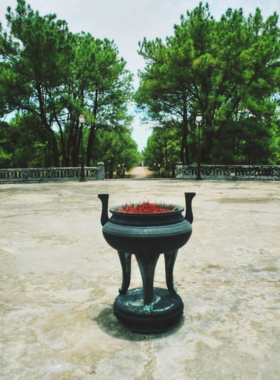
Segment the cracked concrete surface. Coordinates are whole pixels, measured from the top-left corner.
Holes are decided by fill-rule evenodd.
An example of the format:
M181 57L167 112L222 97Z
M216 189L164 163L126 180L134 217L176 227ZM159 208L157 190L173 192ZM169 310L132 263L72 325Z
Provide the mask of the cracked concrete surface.
M279 184L275 182L250 182L155 180L111 180L82 183L72 182L7 185L0 185L0 221L0 380L68 380L110 380L280 380L280 256L279 252L280 212ZM197 194L193 201L194 220L192 238L179 252L174 272L179 294L185 303L184 316L180 323L165 334L147 336L134 334L117 321L112 312L112 306L121 282L121 269L117 255L103 239L100 221L101 206L97 193L109 192L111 206L144 200L155 201L184 205L184 191L193 191ZM155 286L164 287L164 260L160 257L156 271ZM142 285L139 270L133 259L131 288Z

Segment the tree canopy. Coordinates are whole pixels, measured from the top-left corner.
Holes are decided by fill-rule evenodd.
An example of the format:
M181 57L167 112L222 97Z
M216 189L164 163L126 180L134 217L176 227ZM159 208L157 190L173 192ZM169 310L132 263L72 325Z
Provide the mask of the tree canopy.
M197 152L198 131L196 127L195 118L198 113L202 114L203 122L201 129L202 159L204 163L235 163L240 162L271 163L279 161L279 153L275 155L272 148L279 139L279 125L277 102L273 96L279 91L280 68L280 51L278 17L276 13L264 20L258 8L254 14L245 18L242 9L236 10L228 9L218 22L211 15L208 4L204 5L200 3L194 10L181 17L180 25L174 25L174 35L166 38L165 42L158 38L152 41L145 39L140 43L139 53L146 61L145 69L140 74L140 85L135 97L139 107L146 112L146 118L157 121L159 127L166 129L176 129L180 136L180 159L187 164L195 160Z
M7 137L17 125L21 133L28 135L32 128L35 146L45 146L45 166L78 166L80 147L85 144L87 166L91 165L96 157L94 151L98 134L115 130L131 136L130 124L133 118L128 114L127 106L132 97L132 75L126 68L126 62L120 56L114 41L97 39L86 33L73 34L69 31L66 21L58 20L54 14L42 16L22 0L18 0L15 12L8 8L6 15L9 31L0 30L0 111L2 116L11 112L17 113L15 121L11 122L12 128L3 132ZM79 125L79 116L82 112L87 119L84 126ZM99 160L103 159L104 151L100 155ZM85 141L80 142L83 134ZM17 162L12 160L11 166ZM82 134L83 126L86 131Z
M0 24L0 118L12 113L13 120L0 122L0 167L14 166L78 166L81 159L81 146L86 152L86 165L108 160L115 165L125 163L127 168L139 159L136 145L131 136L132 117L128 111L128 105L134 101L145 116L145 120L153 121L154 129L144 152L144 159L152 166L156 163L166 167L179 160L187 164L197 162L199 156L204 164L276 164L280 162L279 84L280 80L280 31L276 12L265 20L259 9L245 18L242 9L234 10L230 8L216 21L211 14L209 5L201 3L181 17L172 35L163 40L159 38L149 41L145 38L139 44L138 52L144 59L146 64L143 71L139 72L140 86L134 95L132 85L132 75L126 68L126 62L121 57L114 41L96 38L88 33L71 33L65 20L60 20L53 14L42 16L22 0L18 0L15 10L8 7L6 17L9 27L4 31ZM198 114L202 114L202 124L197 128L196 118ZM79 116L82 112L87 120L83 125L79 123Z

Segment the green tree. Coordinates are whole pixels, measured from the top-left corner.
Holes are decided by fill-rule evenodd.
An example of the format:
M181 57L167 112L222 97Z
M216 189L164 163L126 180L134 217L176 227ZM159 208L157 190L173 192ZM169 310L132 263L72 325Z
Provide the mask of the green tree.
M49 142L49 146L53 154L53 164L59 167L59 153L56 132L53 126L53 115L52 111L53 105L52 92L61 86L65 78L65 71L67 71L67 64L71 59L71 44L68 38L68 29L65 22L59 20L55 21L55 15L40 16L38 12L34 12L28 4L27 6L24 0L19 0L14 14L9 7L6 16L10 30L10 34L3 32L1 36L2 44L1 54L3 59L1 63L1 70L4 70L8 75L2 77L1 89L4 90L6 100L10 111L17 109L31 113L38 116L41 121L41 125Z
M87 126L89 130L87 146L87 165L89 165L93 156L93 148L96 135L100 129L109 130L123 126L127 126L132 122L132 117L128 115L127 106L132 97L132 74L125 68L126 62L118 56L118 50L113 41L96 39L89 34L82 34L74 36L76 40L75 47L75 57L73 71L74 75L72 81L74 87L73 90L77 97L73 100L74 104L78 103L82 107L87 118Z
M268 118L272 118L276 110L276 102L272 100L271 95L276 92L279 81L279 63L280 53L278 17L275 13L264 22L259 9L246 19L243 14L242 9L236 10L228 9L218 22L210 14L208 3L203 6L201 2L192 12L187 12L186 17L182 16L180 25L175 25L173 36L166 38L165 44L159 39L152 41L144 40L140 45L139 54L143 56L147 63L145 69L140 75L141 82L136 97L138 104L147 110L147 116L153 120L157 120L164 126L171 123L181 131L181 160L189 164L188 138L192 139L190 144L195 144L195 115L200 111L203 117L202 136L202 156L204 162L212 162L215 158L213 154L220 143L221 136L226 134L226 130L232 121L237 121L236 112L240 109L248 114L253 114L264 122Z
M180 153L180 135L178 130L172 128L166 129L158 127L153 130L152 135L148 138L147 145L143 152L143 157L145 161L150 168L154 170L158 170L158 164L164 171L168 170L169 171L175 167L178 156Z
M97 134L94 146L94 158L95 162L102 161L105 163L105 167L106 171L112 170L113 171L119 169L125 170L129 170L140 162L140 157L138 152L137 145L133 139L132 139L130 130L114 128L110 130L112 131L107 131L100 133L100 130Z
M96 39L89 34L82 33L74 35L69 31L66 21L57 20L55 15L41 16L22 0L19 0L14 13L8 7L7 17L9 29L9 33L1 29L0 38L0 98L6 101L0 104L0 111L4 114L16 110L22 113L31 113L39 118L38 128L42 129L48 142L48 147L52 153L50 165L62 166L78 165L81 142L82 128L78 120L79 114L83 112L86 117L85 130L89 129L89 133L85 133L87 149L87 164L91 164L95 135L99 129L107 129L129 125L132 117L128 116L126 105L131 96L131 86L132 76L125 68L126 63L118 55L118 51L113 41Z
M41 121L37 115L31 114L26 114L20 115L19 113L8 123L1 122L0 127L0 167L4 168L11 167L42 167L49 166L50 159L51 159L48 147L48 142L46 139L42 128L37 128Z

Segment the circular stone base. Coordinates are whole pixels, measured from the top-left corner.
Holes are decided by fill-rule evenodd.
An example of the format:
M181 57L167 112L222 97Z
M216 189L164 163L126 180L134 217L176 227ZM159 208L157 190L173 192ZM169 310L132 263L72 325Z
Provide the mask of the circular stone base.
M144 311L143 290L142 288L130 289L125 295L119 295L116 299L114 305L114 311L115 315L120 321L129 326L132 332L144 334L153 334L165 332L170 326L179 321L183 313L183 308L184 306L180 296L175 293L171 294L168 290L160 288L154 288L154 303L153 310L150 314Z

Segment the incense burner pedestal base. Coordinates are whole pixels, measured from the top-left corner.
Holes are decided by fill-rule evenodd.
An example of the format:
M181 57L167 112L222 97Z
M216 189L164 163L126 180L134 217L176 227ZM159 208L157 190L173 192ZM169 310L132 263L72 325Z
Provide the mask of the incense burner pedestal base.
M132 332L144 334L154 334L163 333L167 331L169 327L177 323L182 316L184 306L181 298L178 294L174 293L171 294L168 290L155 287L154 292L153 306L150 312L145 311L144 303L143 288L137 288L129 290L125 295L120 294L115 300L114 307L114 314L120 321L129 327Z

